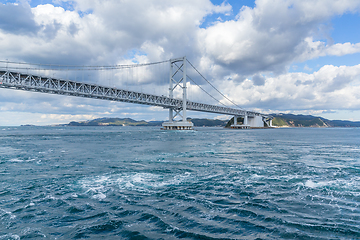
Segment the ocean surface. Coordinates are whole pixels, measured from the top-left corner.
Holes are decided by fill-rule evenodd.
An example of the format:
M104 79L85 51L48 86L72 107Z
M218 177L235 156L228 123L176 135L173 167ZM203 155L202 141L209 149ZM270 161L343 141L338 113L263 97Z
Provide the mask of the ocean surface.
M9 239L360 239L360 128L297 128L275 129L233 130L218 128L198 128L194 131L163 131L155 127L0 127L0 240Z

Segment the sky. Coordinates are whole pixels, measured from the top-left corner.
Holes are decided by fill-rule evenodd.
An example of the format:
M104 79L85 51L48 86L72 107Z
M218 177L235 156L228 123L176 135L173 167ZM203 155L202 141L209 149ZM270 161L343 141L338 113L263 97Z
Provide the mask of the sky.
M235 103L245 109L268 113L310 114L331 119L360 121L360 1L356 0L226 0L121 0L0 0L0 61L66 65L108 65L153 62L186 56L209 81ZM138 120L166 120L169 112L162 108L123 103L5 89L0 89L0 126L11 126L25 124L45 125L87 120L102 117L128 117ZM230 118L216 114L189 112L187 117ZM154 86L166 87L167 81L154 83L151 89L146 87L140 91L152 93ZM97 84L108 85L106 77L97 79ZM216 96L222 103L226 103L226 99Z

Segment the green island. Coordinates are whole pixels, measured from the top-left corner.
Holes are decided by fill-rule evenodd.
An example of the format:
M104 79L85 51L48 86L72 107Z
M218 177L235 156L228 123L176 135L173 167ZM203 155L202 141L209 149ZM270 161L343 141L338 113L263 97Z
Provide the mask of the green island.
M279 113L281 114L271 114L274 118L272 122L273 126L280 127L360 127L360 122L349 121L339 120L330 120L320 117L309 115L301 115L287 114L283 114Z

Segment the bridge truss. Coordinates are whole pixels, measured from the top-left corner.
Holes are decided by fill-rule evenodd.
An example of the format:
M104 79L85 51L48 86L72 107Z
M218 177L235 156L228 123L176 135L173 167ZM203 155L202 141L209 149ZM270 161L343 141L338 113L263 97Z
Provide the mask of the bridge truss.
M169 110L171 112L179 113L182 111L186 118L186 110L231 115L239 117L261 118L264 123L271 121L272 117L257 112L234 108L229 107L225 107L186 100L186 92L183 99L179 99L173 98L171 93L168 97L121 89L113 87L108 87L95 84L81 82L41 76L32 74L26 74L10 70L0 70L0 87L4 88L54 94L89 98L132 103L162 107ZM186 71L184 75L185 81L184 90L186 91ZM171 82L172 80L173 75L171 75Z

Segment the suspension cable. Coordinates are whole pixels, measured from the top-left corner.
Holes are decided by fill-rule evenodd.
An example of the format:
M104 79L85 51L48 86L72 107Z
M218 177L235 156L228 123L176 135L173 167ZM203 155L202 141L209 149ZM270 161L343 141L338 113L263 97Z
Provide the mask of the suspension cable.
M187 75L186 74L187 78L188 78L196 85L208 95L212 98L218 102L222 105L226 107L229 107L214 97L209 93L205 90L199 85L191 78Z
M227 97L221 92L212 84L200 73L190 61L186 59L187 61L200 76L211 86L220 94L226 99L234 105L241 109L244 109L238 105L231 100Z
M70 70L95 70L114 69L133 68L147 66L165 63L165 62L169 62L171 60L167 60L149 63L136 64L118 65L110 65L100 66L102 65L94 66L74 65L66 65L46 64L32 63L16 62L6 61L0 60L0 63L6 63L22 65L35 66L48 66L53 68L45 68L42 70L60 70L58 71L65 70L69 70L68 68L72 68ZM31 69L33 68L25 67L18 67L14 68L11 69ZM54 68L54 67L58 67L59 68ZM77 68L78 69L73 69L73 68Z
M219 100L217 99L209 93L198 84L193 80L190 76L186 75L187 79L188 78L197 86L208 95L216 101L218 102L222 105L226 107L229 107L223 103ZM184 71L175 63L174 63L178 68L182 73Z

